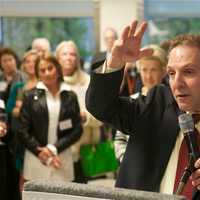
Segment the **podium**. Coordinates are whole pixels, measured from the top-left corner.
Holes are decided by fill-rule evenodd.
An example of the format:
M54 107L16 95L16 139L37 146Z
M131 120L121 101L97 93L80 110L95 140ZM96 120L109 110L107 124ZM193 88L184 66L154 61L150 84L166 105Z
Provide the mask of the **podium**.
M25 182L24 190L22 194L22 199L25 200L187 200L182 196L170 195L143 191L126 189L118 188L114 188L104 187L96 185L81 184L69 182L68 183L64 182L53 181L45 180L37 180L33 181Z

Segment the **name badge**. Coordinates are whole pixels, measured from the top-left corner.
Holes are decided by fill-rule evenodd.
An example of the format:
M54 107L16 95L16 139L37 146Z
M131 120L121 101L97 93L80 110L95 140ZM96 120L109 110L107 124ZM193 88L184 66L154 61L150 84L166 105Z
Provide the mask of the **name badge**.
M4 81L0 81L0 91L3 92L7 89L8 84Z
M0 99L0 107L1 109L5 109L5 105L4 101Z
M60 130L64 130L72 128L72 120L70 119L66 119L68 120L64 120L59 123L59 128Z

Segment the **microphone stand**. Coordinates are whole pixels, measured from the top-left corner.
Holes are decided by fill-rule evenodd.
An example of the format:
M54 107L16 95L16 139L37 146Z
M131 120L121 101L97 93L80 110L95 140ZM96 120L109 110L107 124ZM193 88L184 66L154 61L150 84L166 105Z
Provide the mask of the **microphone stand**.
M194 162L192 154L190 152L189 157L189 161L187 166L184 170L183 174L179 182L177 189L175 193L177 195L181 195L184 189L185 185L186 185L189 178L194 170Z

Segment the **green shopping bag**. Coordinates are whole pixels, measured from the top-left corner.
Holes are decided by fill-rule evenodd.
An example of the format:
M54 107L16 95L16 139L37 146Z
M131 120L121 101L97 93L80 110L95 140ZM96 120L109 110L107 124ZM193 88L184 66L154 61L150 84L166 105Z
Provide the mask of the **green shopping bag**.
M113 141L104 141L106 142L102 142L95 145L83 145L80 150L81 162L84 174L89 177L93 177L98 176L104 174L108 172L113 172L117 170L119 165L119 164L115 156Z

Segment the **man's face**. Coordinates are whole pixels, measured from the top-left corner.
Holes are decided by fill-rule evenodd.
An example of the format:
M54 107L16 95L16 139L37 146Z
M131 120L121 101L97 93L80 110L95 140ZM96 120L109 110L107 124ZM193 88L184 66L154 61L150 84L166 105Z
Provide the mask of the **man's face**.
M116 34L112 31L111 30L107 30L105 34L104 39L107 51L111 51L112 48L114 43L117 38L116 39Z
M48 55L49 50L47 45L46 42L41 42L36 44L35 44L33 48L34 49L37 51L39 56L42 57L46 55L47 53Z
M175 98L180 109L184 111L191 111L193 112L200 111L200 49L197 49L199 48L193 46L179 45L170 51L167 69L169 76L169 81L170 85L174 98Z

